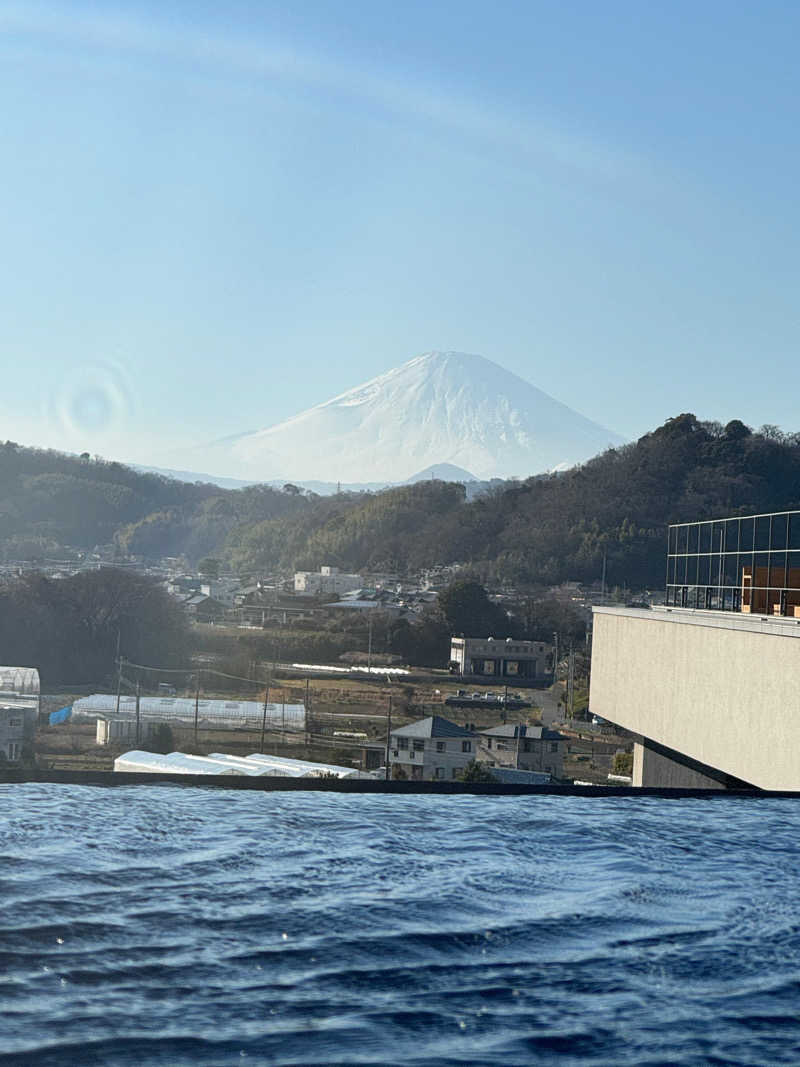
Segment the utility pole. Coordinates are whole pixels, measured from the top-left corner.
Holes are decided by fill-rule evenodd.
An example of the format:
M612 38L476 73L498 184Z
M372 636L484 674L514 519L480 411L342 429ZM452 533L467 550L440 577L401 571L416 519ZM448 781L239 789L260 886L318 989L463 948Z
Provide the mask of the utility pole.
M135 708L136 722L136 745L138 749L140 742L140 681L137 679L136 688Z
M304 722L305 746L308 747L309 743L311 730L309 718L310 692L310 679L306 678L304 713Z
M602 573L601 582L601 594L602 602L605 603L606 589L606 578L607 556L607 547L605 545L603 555Z
M553 684L555 685L558 679L558 669L559 647L559 636L557 631L553 633L554 645L554 653L553 676Z
M574 712L574 650L572 644L570 644L569 654L567 687L568 699L568 717L572 719Z
M389 696L387 722L387 736L386 743L385 766L385 778L388 782L390 778L390 762L389 758L390 748L391 726L392 706L392 693L390 689Z
M118 668L118 682L116 700L116 716L119 717L121 697L122 677L122 660L119 654L119 640L118 642L117 658Z
M373 628L373 621L370 613L368 624L368 671L372 670L371 669L372 648Z
M198 672L196 676L195 706L194 713L194 740L195 748L198 744L198 731L199 709L200 683L200 673Z
M265 696L263 708L260 745L260 751L263 755L265 743L265 734L267 714L269 698L269 683L265 690Z

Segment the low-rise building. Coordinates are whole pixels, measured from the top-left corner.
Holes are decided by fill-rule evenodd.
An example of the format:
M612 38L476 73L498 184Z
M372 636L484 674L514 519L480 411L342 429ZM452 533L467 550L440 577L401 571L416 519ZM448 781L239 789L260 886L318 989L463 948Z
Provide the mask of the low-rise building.
M213 622L221 619L225 612L225 606L213 598L203 594L198 594L187 599L182 605L188 614L199 622Z
M224 578L205 580L200 585L200 593L220 603L226 608L232 608L235 604L240 584L238 579Z
M480 730L477 759L494 767L501 767L540 772L558 778L563 776L563 765L567 747L567 738L557 731L541 726L508 723Z
M39 708L39 677L36 669L21 667L0 667L0 761L17 762L21 759L26 745L32 742L35 731Z
M451 641L450 661L454 671L465 677L493 680L503 679L507 684L519 681L542 681L551 679L553 669L554 647L544 642L520 640L511 638L499 639L492 637L480 638L452 636Z
M294 588L295 594L310 596L338 595L363 588L364 583L362 575L340 572L338 568L333 566L322 566L319 572L296 572L294 576Z
M474 733L438 715L434 715L393 731L390 735L389 758L392 778L403 776L415 780L451 780L476 756L477 739Z

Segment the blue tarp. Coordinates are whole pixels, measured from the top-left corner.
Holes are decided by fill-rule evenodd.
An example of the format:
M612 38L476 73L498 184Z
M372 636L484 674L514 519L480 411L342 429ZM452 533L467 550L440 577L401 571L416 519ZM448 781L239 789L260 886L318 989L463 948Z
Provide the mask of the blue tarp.
M72 711L72 706L67 706L49 714L49 724L52 725L62 723L66 721L70 718Z

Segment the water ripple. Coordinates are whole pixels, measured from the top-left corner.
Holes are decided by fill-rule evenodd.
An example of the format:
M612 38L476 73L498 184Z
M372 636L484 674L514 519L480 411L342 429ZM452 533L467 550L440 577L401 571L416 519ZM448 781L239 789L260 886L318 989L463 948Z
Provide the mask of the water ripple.
M262 1064L796 1064L800 1047L800 893L796 877L800 812L792 800L672 801L653 799L418 797L223 792L162 787L104 789L30 784L0 787L0 1063L38 1067Z

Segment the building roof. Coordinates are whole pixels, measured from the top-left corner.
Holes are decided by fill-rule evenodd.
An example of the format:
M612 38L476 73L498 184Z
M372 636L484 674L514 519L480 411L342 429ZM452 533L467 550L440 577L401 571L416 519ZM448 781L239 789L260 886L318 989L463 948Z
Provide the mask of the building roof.
M547 727L508 723L478 731L483 736L504 739L514 739L518 737L537 740L567 740L562 734Z
M435 715L434 716L423 719L404 727L392 731L393 736L417 738L446 737L470 737L474 736L472 732L441 716Z

